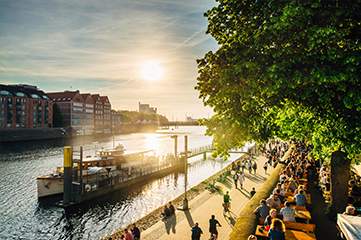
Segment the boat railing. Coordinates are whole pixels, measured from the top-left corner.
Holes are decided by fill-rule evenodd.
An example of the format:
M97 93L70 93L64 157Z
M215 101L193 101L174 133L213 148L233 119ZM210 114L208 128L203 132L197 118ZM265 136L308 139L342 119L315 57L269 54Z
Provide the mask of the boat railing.
M91 177L87 176L83 178L83 184L84 194L94 191L98 190L100 188L108 186L108 187L119 184L141 177L153 174L165 169L169 168L173 166L170 162L167 164L153 164L149 166L135 169L131 168L131 170L127 170L123 169L119 170L112 170L107 173L101 172L103 173L97 173Z

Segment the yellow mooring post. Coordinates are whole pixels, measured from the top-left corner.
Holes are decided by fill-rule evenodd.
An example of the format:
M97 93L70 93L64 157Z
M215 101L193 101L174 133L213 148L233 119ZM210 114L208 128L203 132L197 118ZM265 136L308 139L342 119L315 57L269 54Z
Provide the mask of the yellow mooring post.
M72 184L72 176L73 158L72 147L70 146L65 146L64 149L64 187L63 200L63 204L65 205L69 204L71 200Z

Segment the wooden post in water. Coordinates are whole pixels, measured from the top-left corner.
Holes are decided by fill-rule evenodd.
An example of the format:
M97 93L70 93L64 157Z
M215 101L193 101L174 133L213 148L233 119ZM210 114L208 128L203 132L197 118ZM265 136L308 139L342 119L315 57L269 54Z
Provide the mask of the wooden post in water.
M72 147L68 146L65 146L64 149L64 185L63 204L65 205L69 204L71 200L72 190L72 172L73 162L72 157L73 159Z
M175 162L178 163L178 135L173 135L170 137L174 139L174 152Z
M80 164L79 173L80 176L79 180L80 186L80 194L83 194L83 148L84 147L80 146L80 157L78 165L79 164Z

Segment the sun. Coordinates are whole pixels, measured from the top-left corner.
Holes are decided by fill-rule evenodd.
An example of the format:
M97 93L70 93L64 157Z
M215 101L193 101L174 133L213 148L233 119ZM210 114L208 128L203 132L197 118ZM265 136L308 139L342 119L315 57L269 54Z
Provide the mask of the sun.
M159 61L154 60L150 60L150 61L143 62L140 67L140 70L141 76L144 80L151 81L160 80L163 76L164 72L162 67Z

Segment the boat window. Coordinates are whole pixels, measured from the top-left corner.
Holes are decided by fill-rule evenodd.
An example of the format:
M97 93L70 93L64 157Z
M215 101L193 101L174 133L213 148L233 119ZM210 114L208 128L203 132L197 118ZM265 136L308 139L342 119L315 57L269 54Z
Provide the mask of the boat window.
M0 95L7 96L12 96L12 95L9 91L3 90L1 90L0 93Z
M20 92L16 92L16 96L20 97L24 97L26 95L24 93Z

